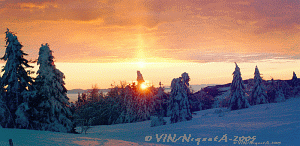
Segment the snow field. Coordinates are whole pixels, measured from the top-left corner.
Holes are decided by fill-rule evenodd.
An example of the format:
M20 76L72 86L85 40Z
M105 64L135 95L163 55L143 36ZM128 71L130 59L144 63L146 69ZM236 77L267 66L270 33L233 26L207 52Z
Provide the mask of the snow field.
M200 145L234 145L234 141L236 137L241 138L242 136L246 137L250 136L252 138L255 136L254 142L269 142L269 144L262 144L258 143L257 145L271 145L272 142L279 142L273 145L297 145L300 141L300 98L293 98L281 103L273 103L257 105L244 109L232 111L222 108L212 109L196 112L192 120L178 123L170 124L170 118L164 118L168 122L166 125L154 127L150 127L151 120L142 122L110 125L106 125L94 126L86 132L88 134L74 134L54 132L19 129L8 129L4 128L0 129L0 145L2 146L8 145L8 139L13 139L14 145L197 145L197 143ZM185 134L186 134L187 139L190 133L191 135L188 143L186 140L182 143L182 138L173 143L171 139L167 140L171 133L171 138L174 138L174 134L176 134L174 141ZM225 143L225 139L221 140L226 133L227 141ZM153 139L148 138L145 142L145 136L151 136ZM213 140L218 136L217 142ZM213 141L208 141L210 137ZM207 137L206 141L202 140Z

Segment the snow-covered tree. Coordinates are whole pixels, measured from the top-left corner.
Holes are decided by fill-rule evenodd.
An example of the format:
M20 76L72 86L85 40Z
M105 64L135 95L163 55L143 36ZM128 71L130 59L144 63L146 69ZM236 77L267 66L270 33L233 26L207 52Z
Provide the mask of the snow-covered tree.
M250 105L247 98L245 94L245 89L241 75L240 69L236 63L235 62L236 66L235 71L233 73L233 80L232 82L230 92L231 90L230 97L229 107L231 110L235 110L244 108L248 108Z
M165 114L165 112L163 106L164 102L166 102L165 99L166 101L166 96L167 96L165 92L164 93L164 89L163 87L159 87L157 91L157 93L154 98L153 107L152 107L155 111L155 116L156 114L159 118L161 116L162 118Z
M281 88L284 95L287 100L289 98L292 97L293 93L293 91L290 85L285 81L280 81L279 86Z
M118 118L114 123L116 124L121 123L128 123L135 122L138 118L137 110L138 110L137 106L138 102L134 102L137 100L134 96L132 88L129 85L124 88L122 86L121 91L123 96L121 97L120 98L118 106L118 110L119 108L121 111L121 113ZM142 116L141 114L140 116Z
M269 103L274 102L276 91L278 86L276 82L275 82L273 78L272 78L268 86L267 87L268 101Z
M189 85L190 78L188 74L189 73L184 72L183 74L182 72L181 78L182 76L182 81L184 85L185 86L183 86L187 93L190 94Z
M138 99L139 97L138 102L138 108L137 112L138 118L137 116L138 120L138 121L142 121L150 119L150 115L151 111L150 112L149 106L150 104L146 101L148 101L146 97L144 96L139 96Z
M37 64L39 65L39 69L37 72L38 75L36 79L37 97L35 100L36 104L36 125L37 129L53 131L69 132L73 129L72 114L69 105L69 99L67 96L67 90L64 86L65 84L64 79L65 77L63 73L59 70L56 67L53 60L54 58L48 44L44 44L46 45L42 45L39 51L39 56Z
M298 86L298 82L299 84L298 79L296 75L295 72L293 72L293 76L291 80L291 86L294 87Z
M291 95L294 96L299 96L300 94L300 88L298 79L295 73L296 72L293 72L293 76L291 80Z
M87 91L88 95L88 101L92 102L96 102L100 101L101 98L100 97L99 91L100 91L97 86L97 83L96 85L92 85L92 89L91 89Z
M160 87L158 89L157 95L155 97L155 101L153 103L153 109L155 110L155 114L157 117L152 118L151 121L151 127L163 125L167 124L165 123L167 122L163 119L164 115L165 111L164 113L163 105L165 93L164 92L164 88Z
M125 98L126 102L125 100L126 106L125 104L126 108L126 112L124 120L125 123L129 123L133 122L137 119L137 115L138 117L136 110L137 112L136 106L137 108L137 104L134 101L134 97L132 92L132 88L131 90L130 86L128 86L124 89L126 89L126 94Z
M13 119L12 115L9 110L5 103L3 98L1 94L0 95L0 125L3 127L10 127L8 126L12 123L14 123L14 119Z
M137 96L138 110L137 109L138 121L150 120L150 116L153 111L152 106L153 108L153 101L152 99L154 95L152 88L148 88L147 90L139 91Z
M260 73L256 65L254 75L255 75L254 78L254 86L251 93L251 104L254 105L259 104L263 104L268 102L267 99L267 91L262 82L262 77L261 79Z
M28 105L29 99L30 96L26 96L23 94L28 94L28 92L33 91L33 79L29 76L31 72L30 70L26 70L26 68L34 68L29 65L29 61L24 58L24 56L29 55L23 52L22 47L23 47L18 40L17 36L7 29L6 33L6 48L4 56L1 59L7 62L6 63L2 70L3 74L0 81L1 85L1 89L4 89L3 93L4 101L7 107L10 112L13 119L18 121L10 123L4 127L10 127L29 128L22 123L28 123L28 117L23 117L30 115L27 109Z
M221 99L219 98L215 98L214 102L212 106L212 108L219 108L220 107L220 103ZM200 105L201 105L201 104L200 103Z
M145 82L142 75L140 71L137 71L137 80L138 84L137 84L139 89L140 89L142 84Z
M280 102L284 102L285 100L285 96L284 96L282 88L278 87L278 88L276 92L274 101L277 103Z
M192 115L190 109L190 105L188 96L189 92L187 90L188 87L186 87L188 84L189 78L187 73L183 73L182 76L182 77L172 79L171 87L170 104L170 108L169 108L171 116L171 123L175 123L183 121L191 120L192 119Z
M268 87L268 90L269 102L281 102L285 101L285 96L283 90L283 86L280 84L284 84L283 81L274 81L273 77L271 80L271 82Z

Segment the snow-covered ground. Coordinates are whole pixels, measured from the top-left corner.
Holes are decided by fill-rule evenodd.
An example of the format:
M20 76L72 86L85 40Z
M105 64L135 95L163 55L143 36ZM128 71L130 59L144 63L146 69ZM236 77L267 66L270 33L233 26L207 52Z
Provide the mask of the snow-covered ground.
M0 146L5 145L9 145L8 140L12 139L15 146L22 145L198 145L233 145L240 140L247 140L252 141L258 145L299 145L300 141L300 98L293 98L281 103L273 103L253 106L247 109L232 111L225 109L212 109L196 112L191 121L170 124L168 118L165 119L168 121L167 125L155 127L150 127L150 121L144 121L144 122L110 125L95 126L88 130L86 134L74 134L51 132L30 130L12 129L0 129ZM182 137L185 133L188 140L182 141ZM176 133L176 139L172 139ZM261 144L267 141L269 144ZM276 142L276 144L271 144L272 142Z

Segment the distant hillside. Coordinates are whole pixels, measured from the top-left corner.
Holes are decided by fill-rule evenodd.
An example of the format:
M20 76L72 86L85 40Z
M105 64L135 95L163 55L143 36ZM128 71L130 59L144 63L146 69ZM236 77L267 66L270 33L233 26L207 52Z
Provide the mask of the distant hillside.
M191 87L194 91L194 92L198 91L202 88L209 86L217 85L215 84L201 84L199 85L190 85ZM86 92L91 89L85 89L87 90L81 89L71 89L73 90L68 90L68 94L76 94L79 93L77 92L82 93ZM165 86L165 92L170 92L171 90L170 86ZM103 92L107 92L111 89L98 89Z
M80 92L78 93L82 93L88 90L78 89L71 89L73 90L68 90L67 93L70 94L74 94Z
M216 84L201 84L199 85L190 85L190 86L194 92L196 92L202 89L203 88L210 86L218 85ZM171 92L171 88L172 87L168 86L163 87L165 88L165 92Z
M85 89L87 90L81 89L71 89L73 90L68 90L68 92L66 93L70 94L74 94L87 92L88 90L92 90L90 89ZM102 91L103 92L107 92L111 89L99 89L100 93Z
M201 84L199 85L190 85L191 87L194 91L195 92L199 91L200 90L205 87L218 85L216 84Z
M226 83L228 84L217 85L213 85L207 86L201 89L205 92L209 94L207 95L210 95L215 98L216 97L224 94L230 90L231 83ZM253 79L246 79L248 80L243 80L245 86L246 86L250 83L253 82ZM271 80L263 80L263 84L266 86L268 86L271 82ZM275 82L284 81L290 85L291 85L291 80L274 80ZM193 94L200 94L200 91L198 91ZM198 85L200 86L204 85L203 83L202 85Z
M215 97L224 93L225 91L226 93L225 89L224 91L225 87L230 87L231 83L226 83L228 84L204 84L194 85L190 85L192 89L195 93L196 94L202 89L206 92L213 96L214 97ZM85 89L71 89L73 90L68 90L68 94L77 94L78 92L81 93L86 92L91 89L89 89L83 90ZM282 81L286 81L289 85L291 84L291 80L274 80L275 82ZM254 80L252 79L246 79L248 80L243 80L244 84L247 85L249 81L250 82ZM171 90L170 86L165 86L165 92L170 92ZM267 85L272 81L270 80L264 80L264 84ZM107 92L111 89L98 89L103 92Z

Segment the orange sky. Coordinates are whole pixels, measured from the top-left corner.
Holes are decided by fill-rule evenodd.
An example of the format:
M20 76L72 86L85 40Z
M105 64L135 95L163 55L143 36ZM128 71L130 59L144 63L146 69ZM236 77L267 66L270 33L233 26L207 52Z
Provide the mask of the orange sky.
M156 80L155 76L170 84L172 78L178 77L183 72L206 72L209 79L209 71L202 71L206 68L187 67L183 71L184 67L191 63L200 66L214 62L219 64L236 62L241 63L252 63L267 62L271 67L274 62L281 62L283 68L276 68L280 70L296 71L299 67L293 62L297 62L300 57L299 45L300 39L300 0L267 0L261 1L247 0L213 0L209 1L187 0L177 1L163 0L33 0L0 0L0 37L0 56L5 53L5 32L7 28L16 33L20 42L24 45L23 50L30 55L26 59L37 59L38 51L42 43L48 43L53 51L57 63L104 63L98 68L105 68L108 62L110 72L104 72L107 74L101 76L95 75L99 80L98 87L107 88L114 77L117 83L119 74L118 65L111 63L124 63L128 65L139 62L165 64L164 70L174 69L170 72L177 73L170 77L167 73L154 74L162 68L153 66L152 71L148 80ZM66 85L68 89L79 88L90 88L95 81L88 73L90 81L81 86L75 83L78 79L72 72L72 67L63 66L59 69L66 73ZM191 82L195 84L210 83L215 83L220 80L213 79L204 81L201 76L193 75ZM123 79L129 81L136 79L136 70L144 68L137 67L129 69L133 76ZM221 81L225 82L233 80L231 74L234 69L234 64L223 70L229 71L228 78ZM246 69L253 75L255 65L251 65ZM260 70L272 73L272 69L267 70L259 66ZM172 63L176 64L181 63L174 68L170 67ZM143 75L148 74L145 65ZM288 73L283 76L289 77L293 73ZM77 64L78 68L83 68L82 64ZM274 72L272 76L281 76ZM214 76L222 76L221 73ZM90 68L90 72L95 71Z

